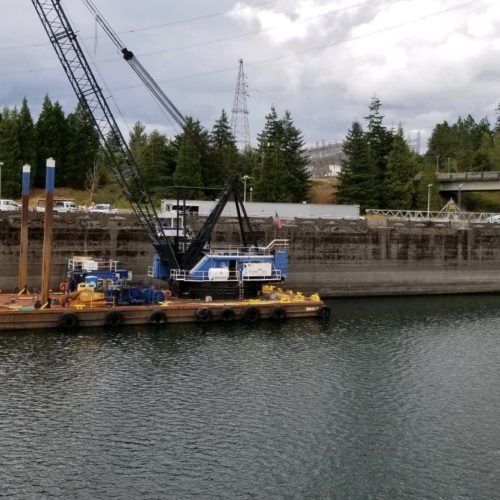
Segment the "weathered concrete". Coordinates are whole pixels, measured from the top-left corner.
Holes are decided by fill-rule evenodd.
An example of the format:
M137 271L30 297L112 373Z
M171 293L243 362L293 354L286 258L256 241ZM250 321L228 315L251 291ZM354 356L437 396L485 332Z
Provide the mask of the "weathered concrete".
M325 296L331 296L487 292L500 292L500 224L490 224L462 226L451 223L400 222L383 219L370 221L328 220L297 220L295 225L277 229L271 219L254 219L253 224L261 242L277 238L290 238L290 266L287 287L300 289L307 293L316 291ZM151 264L153 249L144 231L133 216L116 216L72 214L57 214L54 223L53 287L63 278L67 259L72 256L86 254L101 258L116 259L134 271L134 278L138 280L147 279L147 267ZM20 215L0 214L0 289L9 290L16 286L18 262ZM38 287L40 282L43 229L42 214L30 214L29 286ZM238 242L238 223L233 219L219 222L212 240L221 243Z

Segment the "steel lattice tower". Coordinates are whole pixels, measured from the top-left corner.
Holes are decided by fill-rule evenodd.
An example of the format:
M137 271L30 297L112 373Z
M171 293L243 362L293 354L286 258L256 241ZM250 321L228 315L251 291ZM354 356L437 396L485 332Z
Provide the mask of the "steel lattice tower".
M239 59L239 69L234 100L233 105L231 121L231 126L232 132L240 149L250 148L250 140L249 122L248 118L249 112L247 107L248 87L243 66L243 59Z

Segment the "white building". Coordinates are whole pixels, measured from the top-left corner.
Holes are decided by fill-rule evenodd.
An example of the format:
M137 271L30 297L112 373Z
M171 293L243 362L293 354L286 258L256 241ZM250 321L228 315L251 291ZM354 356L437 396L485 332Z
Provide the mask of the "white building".
M302 218L331 219L358 219L360 215L360 210L359 205L312 204L276 203L250 202L246 202L244 206L249 217L278 217L284 219ZM215 206L216 201L187 200L180 202L179 211L192 215L208 216ZM170 217L177 212L177 200L167 199L162 199L160 211L158 215L162 218ZM226 205L222 213L222 217L237 217L236 207L234 202L230 201Z

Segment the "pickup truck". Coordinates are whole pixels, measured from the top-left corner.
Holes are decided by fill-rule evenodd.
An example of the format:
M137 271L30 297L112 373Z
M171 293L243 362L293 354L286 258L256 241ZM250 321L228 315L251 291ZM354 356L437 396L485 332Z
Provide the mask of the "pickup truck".
M70 200L54 200L53 211L56 212L63 213L72 212L78 212L78 208L74 202ZM45 212L45 200L39 200L36 210L38 212Z

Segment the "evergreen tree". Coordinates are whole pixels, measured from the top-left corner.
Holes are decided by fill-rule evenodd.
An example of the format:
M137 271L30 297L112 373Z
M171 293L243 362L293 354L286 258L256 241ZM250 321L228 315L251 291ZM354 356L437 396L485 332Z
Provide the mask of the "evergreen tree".
M489 160L491 170L500 171L500 129L495 132L492 140L493 142L492 147L489 154Z
M437 175L435 169L435 164L427 162L423 167L417 187L417 190L415 198L415 206L417 210L426 211L428 207L428 203L430 200L429 209L432 211L439 211L445 203L439 194L438 188Z
M3 163L1 175L2 175L1 196L5 198L19 198L21 195L22 163L18 135L18 115L16 110L10 111L5 109L2 114L2 118L0 122L0 159Z
M307 171L304 144L301 132L294 124L289 112L287 111L281 120L273 106L270 112L266 117L265 129L258 135L258 151L252 174L252 182L256 200L271 202L300 202L306 200L308 188L309 172Z
M476 150L473 158L474 170L481 171L488 171L492 170L492 166L491 162L493 147L493 138L489 132L483 131L481 138L481 141L478 148Z
M287 188L290 192L292 202L298 203L307 200L307 196L309 188L310 173L307 168L307 159L305 149L305 143L301 132L294 124L293 120L289 111L286 111L282 120L283 126L283 152L285 161L286 169L288 173Z
M215 185L224 185L227 179L231 175L239 175L238 166L238 151L235 139L232 133L228 118L225 110L222 110L221 117L215 122L210 135L210 143L212 155L212 176Z
M99 137L94 125L91 117L81 104L78 104L74 112L68 115L67 120L67 126L66 167L61 179L61 185L68 186L77 189L84 188L90 172L94 172L100 145Z
M204 185L200 157L200 139L199 132L201 127L199 123L188 117L183 133L177 137L178 147L176 164L176 168L173 177L173 181L176 186L200 187ZM191 189L182 191L179 195L194 199L199 199L204 197L203 188L199 189Z
M137 120L134 124L130 133L128 145L133 157L136 161L142 172L144 167L148 138L144 124Z
M254 196L256 201L276 202L287 202L291 201L286 186L286 181L288 176L286 169L285 159L282 153L283 123L278 117L276 110L273 106L270 112L266 117L266 121L264 129L258 136L258 145L259 157L252 174L252 180L254 191Z
M171 141L163 134L156 130L154 130L148 135L146 147L144 153L143 177L148 189L152 196L159 198L162 196L167 196L167 188L172 185L172 175L175 170L176 151Z
M23 99L20 110L17 116L17 124L21 159L21 163L34 166L36 159L36 145L35 126L25 97Z
M386 205L388 209L410 209L413 201L413 189L414 177L416 173L416 166L415 155L410 149L405 139L403 130L400 125L394 136L392 149L388 159L385 180L385 193L387 202Z
M36 123L37 151L37 159L33 175L35 187L43 187L45 184L45 176L46 160L51 157L55 159L56 163L56 186L62 185L61 180L66 178L65 173L66 166L65 157L68 137L66 120L62 108L58 102L52 103L47 95L43 103L41 112Z
M375 206L379 208L384 208L387 204L387 200L383 188L385 184L385 177L388 158L392 148L393 139L393 135L391 131L387 130L383 123L384 116L380 114L381 102L377 96L373 96L369 108L369 114L365 118L367 121L367 127L366 138L370 145L370 149L373 163L377 173L377 181L375 187Z
M344 156L342 163L342 168L338 178L339 184L337 192L337 202L345 204L359 204L362 211L368 208L377 208L379 189L377 185L378 179L378 172L371 151L371 147L363 130L359 122L354 121L342 145Z

